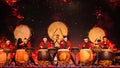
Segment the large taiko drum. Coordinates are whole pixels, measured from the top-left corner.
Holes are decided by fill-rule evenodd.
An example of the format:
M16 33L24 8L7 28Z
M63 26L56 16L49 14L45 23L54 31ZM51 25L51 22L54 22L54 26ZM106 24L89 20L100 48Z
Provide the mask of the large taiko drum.
M28 39L32 36L31 32L31 28L30 30L29 26L21 24L21 25L16 26L15 30L14 31L14 36L17 41L20 37L23 41L24 38Z
M106 66L107 64L107 66L112 64L112 59L113 61L114 56L113 52L109 49L102 49L102 50L99 55L100 63L101 65Z
M67 49L59 49L58 52L58 61L64 61L69 62L70 60L70 51Z
M81 49L79 53L79 59L81 64L84 65L90 65L92 60L93 60L93 55L92 50L88 49Z
M38 61L48 61L49 59L49 54L48 49L39 49L38 52Z
M6 54L3 50L4 49L0 49L0 65L4 65L6 63L6 59L7 55Z
M16 52L15 59L17 63L21 63L26 64L28 61L28 57L29 59L28 53L24 50L26 49L18 49Z
M102 51L101 51L99 56L100 58L100 60L112 60L114 56L111 50L109 49L102 49Z

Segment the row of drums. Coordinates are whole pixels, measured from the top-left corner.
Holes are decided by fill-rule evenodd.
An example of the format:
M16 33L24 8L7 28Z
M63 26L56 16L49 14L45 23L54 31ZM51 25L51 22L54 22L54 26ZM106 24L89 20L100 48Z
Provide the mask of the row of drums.
M18 49L16 52L15 59L16 63L22 63L27 64L29 59L28 56L29 58L28 52L25 51L25 49ZM10 51L11 53L11 49L7 48L7 50L3 49L0 49L0 66L2 66L7 64L11 61L10 57L11 59L11 55Z
M80 65L91 65L91 64L94 59L93 55L93 51L91 49L87 49L71 48L70 50L66 49L61 49L57 50L54 48L50 48L52 49L39 49L38 52L38 60L41 66L42 65L48 65L51 63L48 61L57 61L55 62L59 65L69 65L70 60L71 56L71 52L72 53L76 55L78 55L78 60L80 61ZM102 65L111 65L113 61L113 59L118 60L120 59L120 51L117 51L115 55L111 50L107 49L103 49L99 52L99 56L98 57L100 61L98 62ZM27 64L29 60L29 56L28 51L27 53L25 49L18 49L16 52L15 57L16 63L22 63ZM6 51L5 53L3 49L0 49L0 64L3 64L4 65L9 58L6 58L10 56L8 55L7 57ZM120 62L118 61L117 61L118 63ZM76 62L76 59L75 60Z
M61 49L57 50L57 54L56 51L56 49L39 49L38 58L38 60L42 61L40 60L46 60L46 61L51 59L51 55L53 60L54 58L54 61L57 60L58 65L63 65L61 64L69 65L70 60L72 55L71 56L72 52L75 56L74 61L75 59L75 63L77 61L80 62L80 65L87 65L87 66L92 64L92 63L95 58L93 52L93 50L89 49L83 49L75 48L71 48L71 50L65 49ZM99 64L104 66L108 65L112 65L112 64L115 58L116 60L120 59L118 57L120 56L119 54L118 56L119 52L116 52L116 57L115 54L109 49L100 49L102 50L98 50L100 51L96 53L99 53L96 59L98 59L99 63L98 61ZM58 58L55 59L54 55L56 52L57 56L56 57ZM78 59L76 60L76 54L77 56Z

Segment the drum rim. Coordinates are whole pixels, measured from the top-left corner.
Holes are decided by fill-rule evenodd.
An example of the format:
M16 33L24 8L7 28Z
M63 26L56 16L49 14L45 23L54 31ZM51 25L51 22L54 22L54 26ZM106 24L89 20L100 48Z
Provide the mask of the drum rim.
M25 49L17 49L17 51L25 51Z
M37 51L48 51L48 49L40 49Z
M69 49L60 49L57 51L69 51Z

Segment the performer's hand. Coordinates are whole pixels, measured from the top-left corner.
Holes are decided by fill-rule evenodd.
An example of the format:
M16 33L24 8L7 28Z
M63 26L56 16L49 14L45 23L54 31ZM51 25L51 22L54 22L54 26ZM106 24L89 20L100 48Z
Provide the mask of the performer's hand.
M88 48L91 49L91 48L92 47Z
M69 50L70 48L71 47L66 48Z
M15 53L12 54L15 55Z
M40 48L43 48L43 46L40 46Z

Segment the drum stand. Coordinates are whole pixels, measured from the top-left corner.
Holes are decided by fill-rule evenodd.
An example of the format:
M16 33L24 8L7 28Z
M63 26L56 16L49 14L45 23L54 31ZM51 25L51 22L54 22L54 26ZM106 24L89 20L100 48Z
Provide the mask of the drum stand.
M92 62L92 66L93 65L95 64L97 67L99 65L99 61L98 63L99 59L99 54L98 53L100 52L95 52L96 55ZM96 62L97 60L97 64L94 63L96 63Z
M74 53L75 57L75 65L76 63L76 57L77 53L81 50L77 47L73 47L75 48L71 48L71 51Z
M28 54L28 65L30 66L31 65L30 56L31 50L30 49L26 49L26 50Z
M96 52L96 55L97 59L96 57L97 63L97 67L99 64L99 52Z
M10 52L6 51L6 66L9 66L8 55L8 53Z

